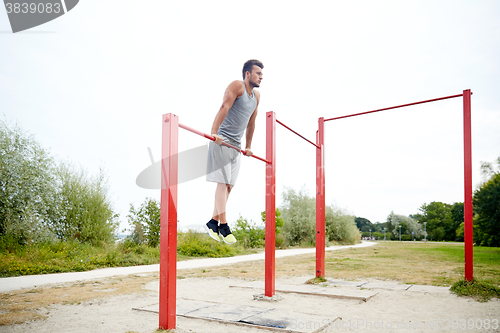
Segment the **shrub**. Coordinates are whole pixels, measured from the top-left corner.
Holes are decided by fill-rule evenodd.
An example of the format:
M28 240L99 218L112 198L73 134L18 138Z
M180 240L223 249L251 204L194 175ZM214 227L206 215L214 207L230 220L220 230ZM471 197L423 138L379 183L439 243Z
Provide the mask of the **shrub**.
M471 281L462 280L455 282L449 290L460 296L469 296L481 302L485 302L489 301L492 297L496 298L500 298L500 288L491 283L486 281L482 281L475 279Z
M302 190L297 193L294 189L286 188L283 194L284 205L281 208L283 219L285 223L283 227L283 232L286 244L293 246L296 245L314 245L316 236L316 203L315 198L309 196ZM339 209L328 205L325 209L325 222L327 241L334 241L349 244L353 244L360 240L360 234L355 222L354 216L349 215Z
M345 244L353 244L359 241L361 237L359 230L356 225L354 216L346 214L345 212L340 209L329 206L325 208L326 210L325 218L326 228L326 235L329 241L334 241Z
M298 193L294 190L290 188L286 188L282 195L284 203L280 209L282 213L283 220L285 221L283 228L283 233L285 237L285 242L289 245L293 246L298 245L304 242L313 243L315 242L315 199L310 197L302 190Z
M265 229L256 225L253 221L249 221L240 216L237 220L232 230L234 235L240 244L245 248L251 248L260 247L264 246L265 233Z
M21 130L17 125L12 126L0 120L0 235L9 235L21 244L29 244L53 241L55 237L66 241L77 239L81 242L88 242L96 245L112 242L117 225L116 216L111 207L107 191L106 180L102 170L97 177L89 178L84 170L77 170L64 164L56 165L54 158L31 137Z
M62 163L57 170L57 174L60 185L58 211L58 218L51 222L52 229L59 239L67 241L73 239L83 242L87 242L96 245L111 244L114 240L114 235L118 224L117 219L118 215L114 213L109 200L105 174L103 170L95 177L88 177L86 171L82 169L78 170Z
M150 198L146 198L139 208L135 209L133 205L130 205L129 214L127 217L129 223L132 227L132 238L137 243L147 243L149 246L154 247L158 246L160 242L160 227L161 223L160 202L157 200Z
M236 248L229 246L222 242L216 242L202 233L191 231L183 232L178 233L177 253L188 256L215 257L226 257L236 255Z
M19 126L0 121L0 235L10 235L15 238L22 244L42 237L37 232L47 229L47 222L53 217L55 202L56 184L53 174L54 160L49 154L34 138L23 131Z

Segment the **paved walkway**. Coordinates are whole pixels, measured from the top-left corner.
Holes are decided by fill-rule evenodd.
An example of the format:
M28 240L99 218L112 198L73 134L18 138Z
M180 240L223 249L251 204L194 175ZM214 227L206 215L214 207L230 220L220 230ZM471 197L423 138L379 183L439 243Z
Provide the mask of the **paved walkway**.
M103 278L112 276L155 272L159 272L159 264L149 265L98 269L90 271L39 275L22 276L16 277L0 278L0 293L4 293L13 290L28 288L33 288L41 285L89 280ZM227 265L246 261L265 260L265 252L255 254L221 258L194 259L183 261L177 262L177 270L186 269ZM308 248L304 249L275 250L275 257L279 258L303 254L315 253L315 248ZM363 240L361 244L342 246L335 246L327 247L325 251L331 251L352 248L368 247L378 243Z

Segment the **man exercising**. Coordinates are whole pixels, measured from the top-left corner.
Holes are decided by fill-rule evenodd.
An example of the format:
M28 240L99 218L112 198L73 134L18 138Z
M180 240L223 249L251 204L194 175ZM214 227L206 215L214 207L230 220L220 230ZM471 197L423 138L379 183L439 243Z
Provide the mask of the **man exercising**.
M222 105L216 115L212 126L211 133L215 138L215 142L210 142L207 163L207 181L216 182L215 203L212 218L204 227L210 236L218 242L222 239L225 243L232 244L236 242L227 223L226 214L226 204L230 193L237 179L241 163L240 152L221 144L224 142L241 149L241 140L246 128L246 156L252 156L251 147L260 95L254 88L259 87L262 80L262 74L263 64L257 60L248 60L243 67L243 81L233 81L225 91Z

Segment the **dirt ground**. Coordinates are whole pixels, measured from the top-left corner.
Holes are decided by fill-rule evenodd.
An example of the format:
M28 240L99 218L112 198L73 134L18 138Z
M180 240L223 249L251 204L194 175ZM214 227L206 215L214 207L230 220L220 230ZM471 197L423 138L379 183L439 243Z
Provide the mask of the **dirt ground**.
M276 292L282 299L276 302L255 301L253 295L263 293L261 289L235 287L260 283L250 279L216 277L179 279L177 285L177 302L192 300L213 302L235 308L248 306L266 309L274 309L292 316L291 331L302 332L358 332L362 331L385 332L451 332L456 331L479 332L500 332L500 300L496 299L483 303L454 295L446 287L414 286L405 291L406 286L389 281L370 280L366 287L356 287L352 282L332 281L322 286L339 294L348 294L361 291L376 294L365 302L353 299L342 299L319 296ZM106 297L101 293L99 298L65 305L59 304L38 310L39 314L46 318L8 326L0 326L0 332L22 333L29 332L73 333L78 332L100 332L104 333L117 332L136 332L153 333L159 327L158 313L133 310L133 309L158 304L158 279L150 280L142 284L142 291ZM175 332L266 332L270 331L261 328L224 323L213 320L177 316L177 326ZM276 290L281 285L304 287L304 282L314 276L296 276L276 279ZM316 318L324 318L320 323Z

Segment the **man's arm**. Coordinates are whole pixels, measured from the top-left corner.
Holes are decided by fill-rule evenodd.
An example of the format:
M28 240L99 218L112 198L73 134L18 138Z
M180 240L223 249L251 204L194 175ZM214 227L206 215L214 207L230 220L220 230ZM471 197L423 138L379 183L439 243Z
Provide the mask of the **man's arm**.
M260 94L258 91L254 91L257 99L257 105L255 110L249 120L246 130L246 149L245 147L246 152L245 156L250 156L254 154L251 150L251 145L255 128L255 122L258 111L258 106L260 99Z
M237 97L241 96L244 92L244 88L240 81L233 81L227 88L224 94L223 102L215 118L212 126L211 133L216 139L217 144L222 144L222 138L219 136L217 134L219 128L226 116L229 110L232 106Z

